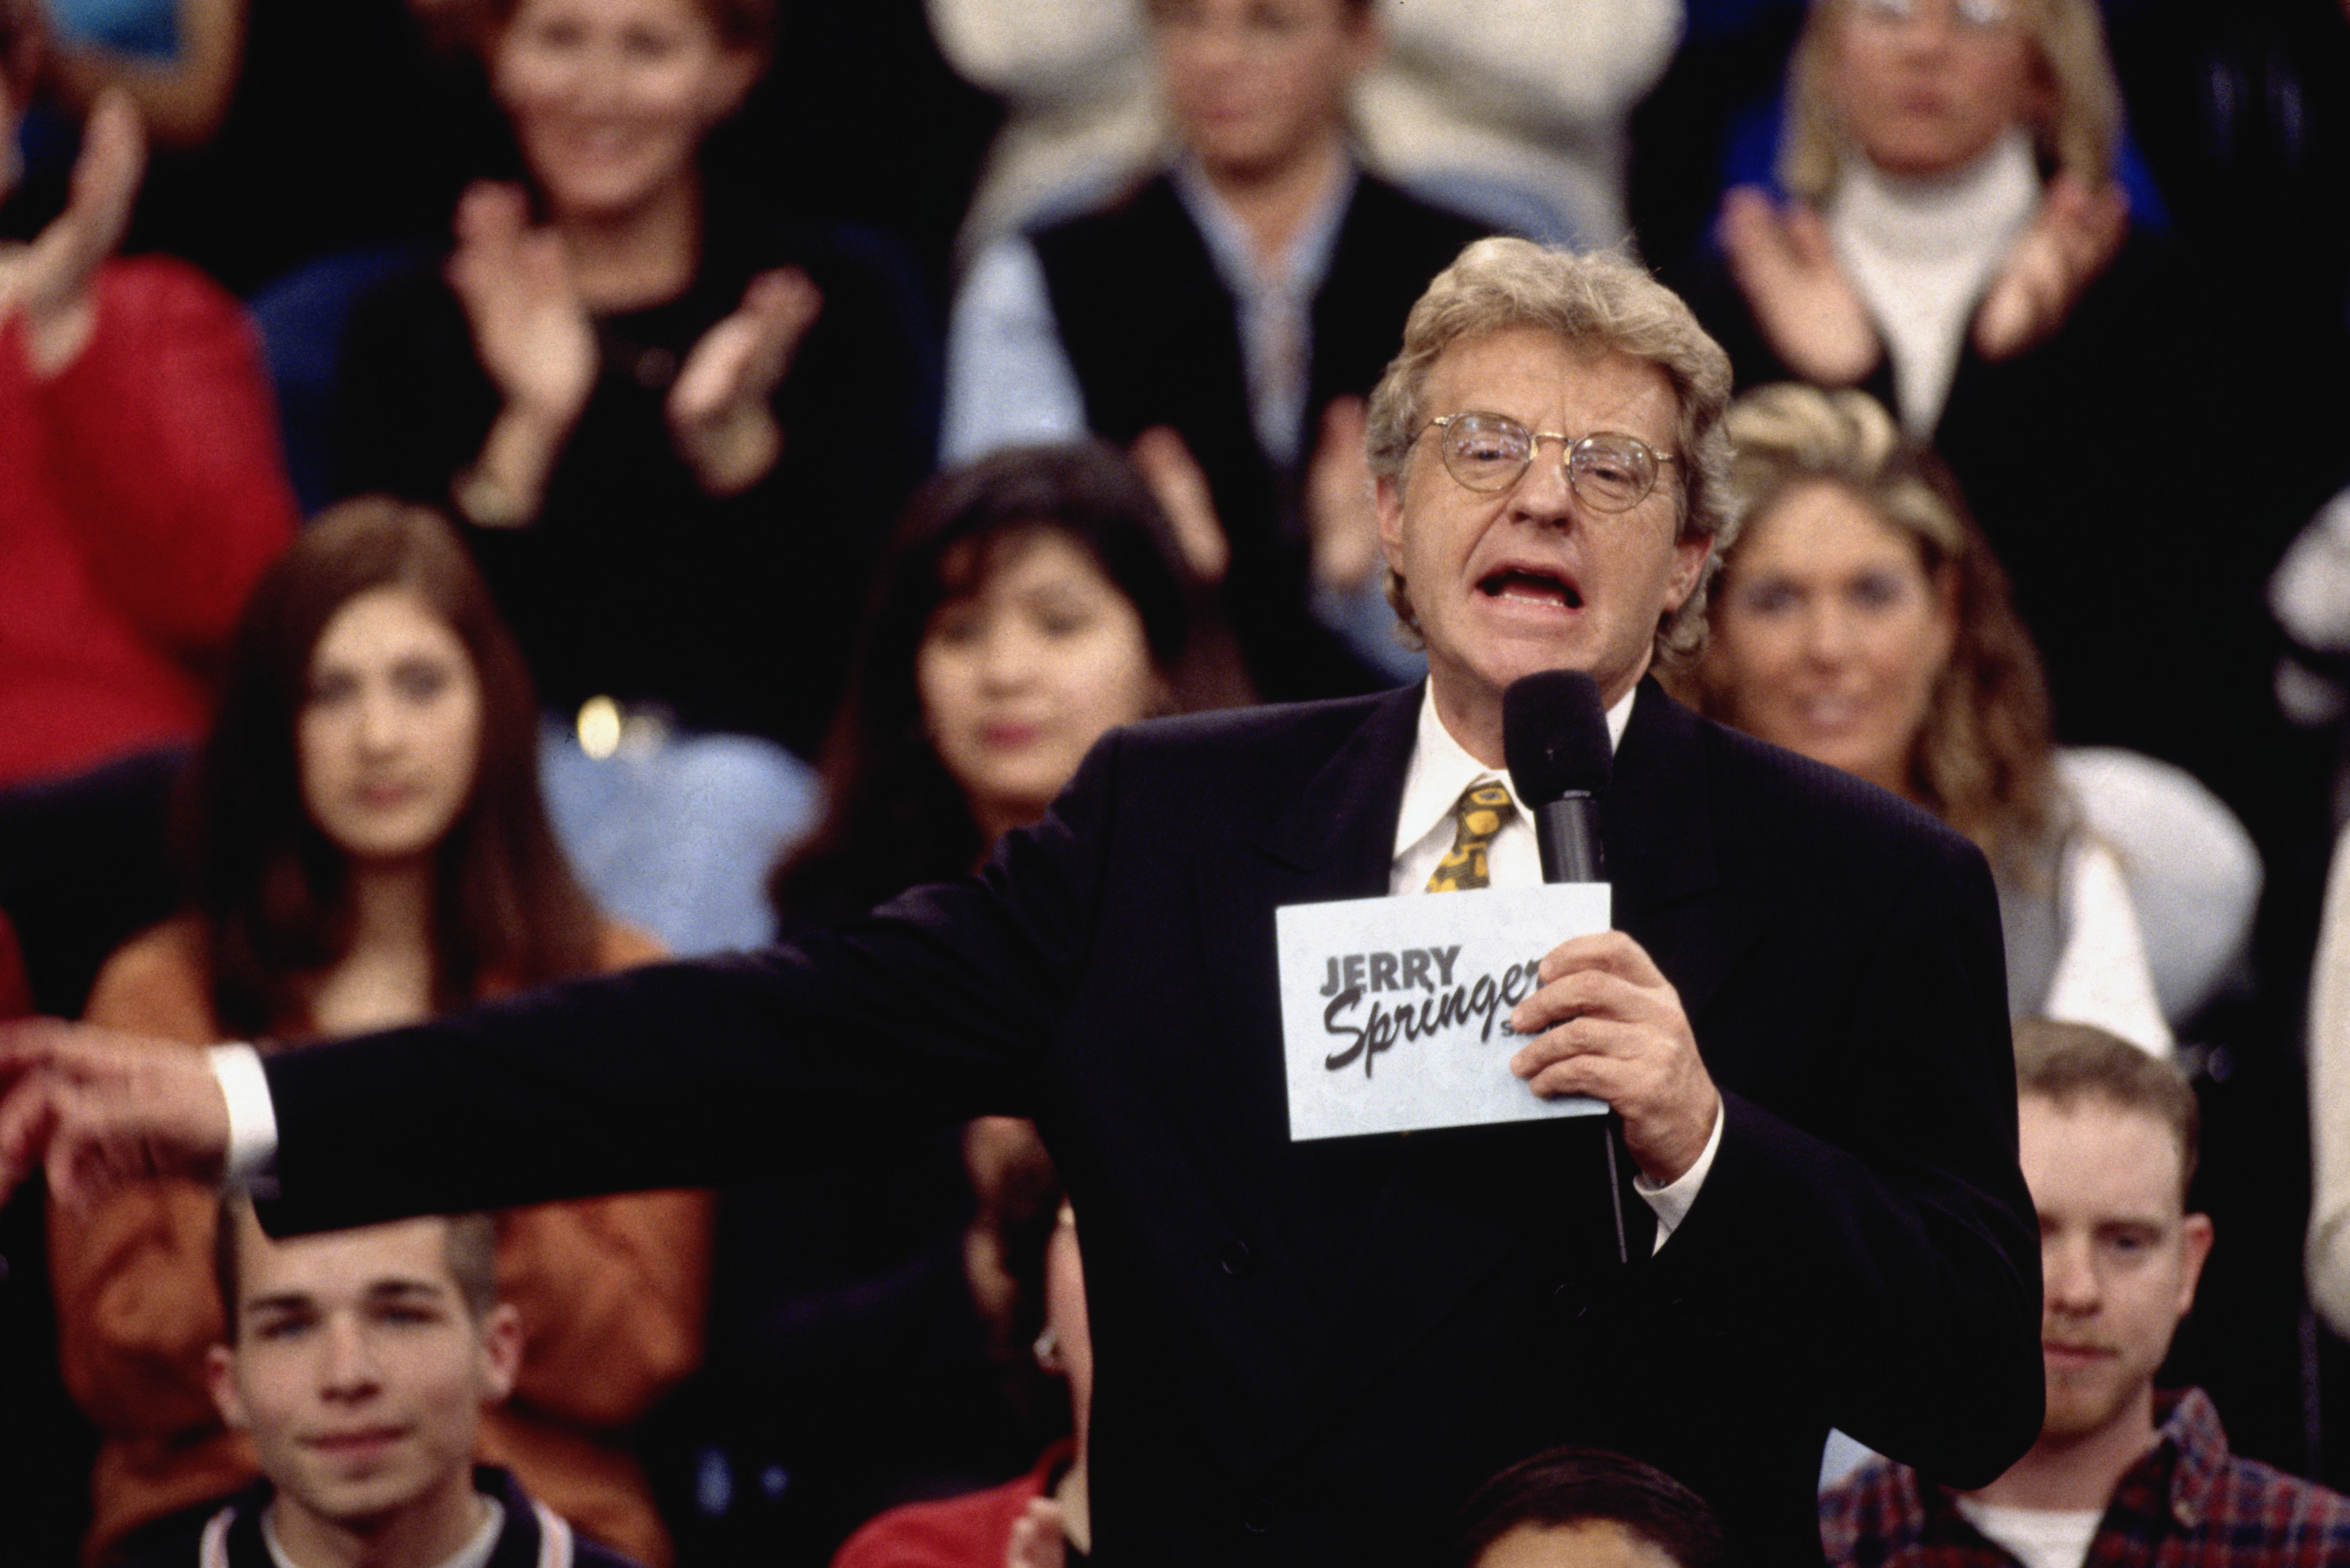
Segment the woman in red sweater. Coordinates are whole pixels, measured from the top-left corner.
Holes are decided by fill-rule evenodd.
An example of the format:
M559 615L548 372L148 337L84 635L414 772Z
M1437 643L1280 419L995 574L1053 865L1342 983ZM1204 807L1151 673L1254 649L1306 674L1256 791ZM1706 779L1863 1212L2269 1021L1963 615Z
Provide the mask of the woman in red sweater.
M113 260L145 161L138 112L117 92L97 102L64 211L42 223L37 193L16 190L16 133L42 53L37 3L0 0L0 784L75 771L141 746L194 740L208 718L219 658L251 586L295 531L297 506L283 471L272 404L251 328L236 302L189 265L163 256Z

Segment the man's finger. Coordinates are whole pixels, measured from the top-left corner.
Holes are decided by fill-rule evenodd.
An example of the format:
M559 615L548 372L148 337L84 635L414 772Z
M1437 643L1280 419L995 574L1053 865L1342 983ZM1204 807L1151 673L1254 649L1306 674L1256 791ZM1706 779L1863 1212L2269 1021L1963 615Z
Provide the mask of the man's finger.
M1602 969L1639 986L1665 984L1665 978L1640 944L1621 931L1610 930L1568 939L1541 959L1537 973L1545 984L1584 969Z
M57 1116L52 1083L42 1077L25 1077L0 1104L0 1203L4 1203L22 1181L42 1164L52 1142Z
M1605 1017L1583 1016L1557 1025L1522 1046L1511 1060L1511 1070L1516 1075L1531 1079L1555 1064L1583 1057L1620 1060L1642 1054L1656 1038L1653 1032L1638 1024Z
M1635 1021L1656 1012L1644 990L1620 974L1597 967L1578 968L1544 985L1517 1003L1508 1020L1511 1028L1521 1034L1533 1035L1570 1017L1595 1014Z

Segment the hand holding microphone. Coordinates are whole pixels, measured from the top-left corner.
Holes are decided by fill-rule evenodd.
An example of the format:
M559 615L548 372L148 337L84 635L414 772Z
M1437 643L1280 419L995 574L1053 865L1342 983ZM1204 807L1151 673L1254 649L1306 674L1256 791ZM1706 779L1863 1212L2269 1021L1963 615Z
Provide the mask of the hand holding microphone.
M1511 1013L1511 1028L1532 1037L1513 1058L1512 1069L1544 1096L1581 1093L1606 1102L1621 1118L1627 1147L1648 1182L1667 1186L1694 1165L1710 1138L1721 1105L1674 988L1638 943L1619 930L1573 939L1553 949L1540 962L1541 987ZM1512 779L1535 825L1546 882L1605 880L1599 805L1612 772L1613 753L1596 686L1586 673L1563 670L1524 677L1504 692L1504 748Z

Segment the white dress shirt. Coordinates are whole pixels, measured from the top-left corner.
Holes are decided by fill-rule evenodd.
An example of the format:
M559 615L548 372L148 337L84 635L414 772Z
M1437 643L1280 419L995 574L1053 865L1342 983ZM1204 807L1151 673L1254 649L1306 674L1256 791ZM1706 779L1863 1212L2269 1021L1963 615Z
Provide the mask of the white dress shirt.
M1399 816L1390 883L1391 896L1422 894L1435 866L1451 847L1456 832L1451 812L1463 792L1477 784L1497 780L1509 788L1513 802L1522 798L1505 770L1488 767L1464 750L1445 727L1436 709L1431 688L1423 688L1417 737ZM1489 883L1493 888L1529 888L1542 884L1537 837L1530 815L1522 807L1502 826L1488 849ZM1705 1147L1690 1168L1669 1185L1654 1186L1644 1177L1635 1178L1635 1189L1656 1214L1659 1248L1685 1217L1714 1160L1721 1137L1721 1118L1718 1114ZM1605 714L1611 745L1620 745L1638 691L1613 705Z

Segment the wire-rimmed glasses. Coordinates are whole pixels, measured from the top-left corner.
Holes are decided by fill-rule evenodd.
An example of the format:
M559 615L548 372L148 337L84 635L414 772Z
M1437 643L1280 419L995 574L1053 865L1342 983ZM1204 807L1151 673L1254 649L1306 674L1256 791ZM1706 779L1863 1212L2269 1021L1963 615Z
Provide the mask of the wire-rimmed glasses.
M1541 441L1555 440L1562 443L1567 481L1575 496L1605 514L1634 509L1653 490L1662 463L1680 462L1677 454L1659 453L1635 436L1606 431L1574 439L1561 432L1533 431L1509 416L1473 410L1432 418L1428 426L1441 431L1440 451L1445 467L1456 481L1470 490L1490 493L1508 490L1525 473Z

